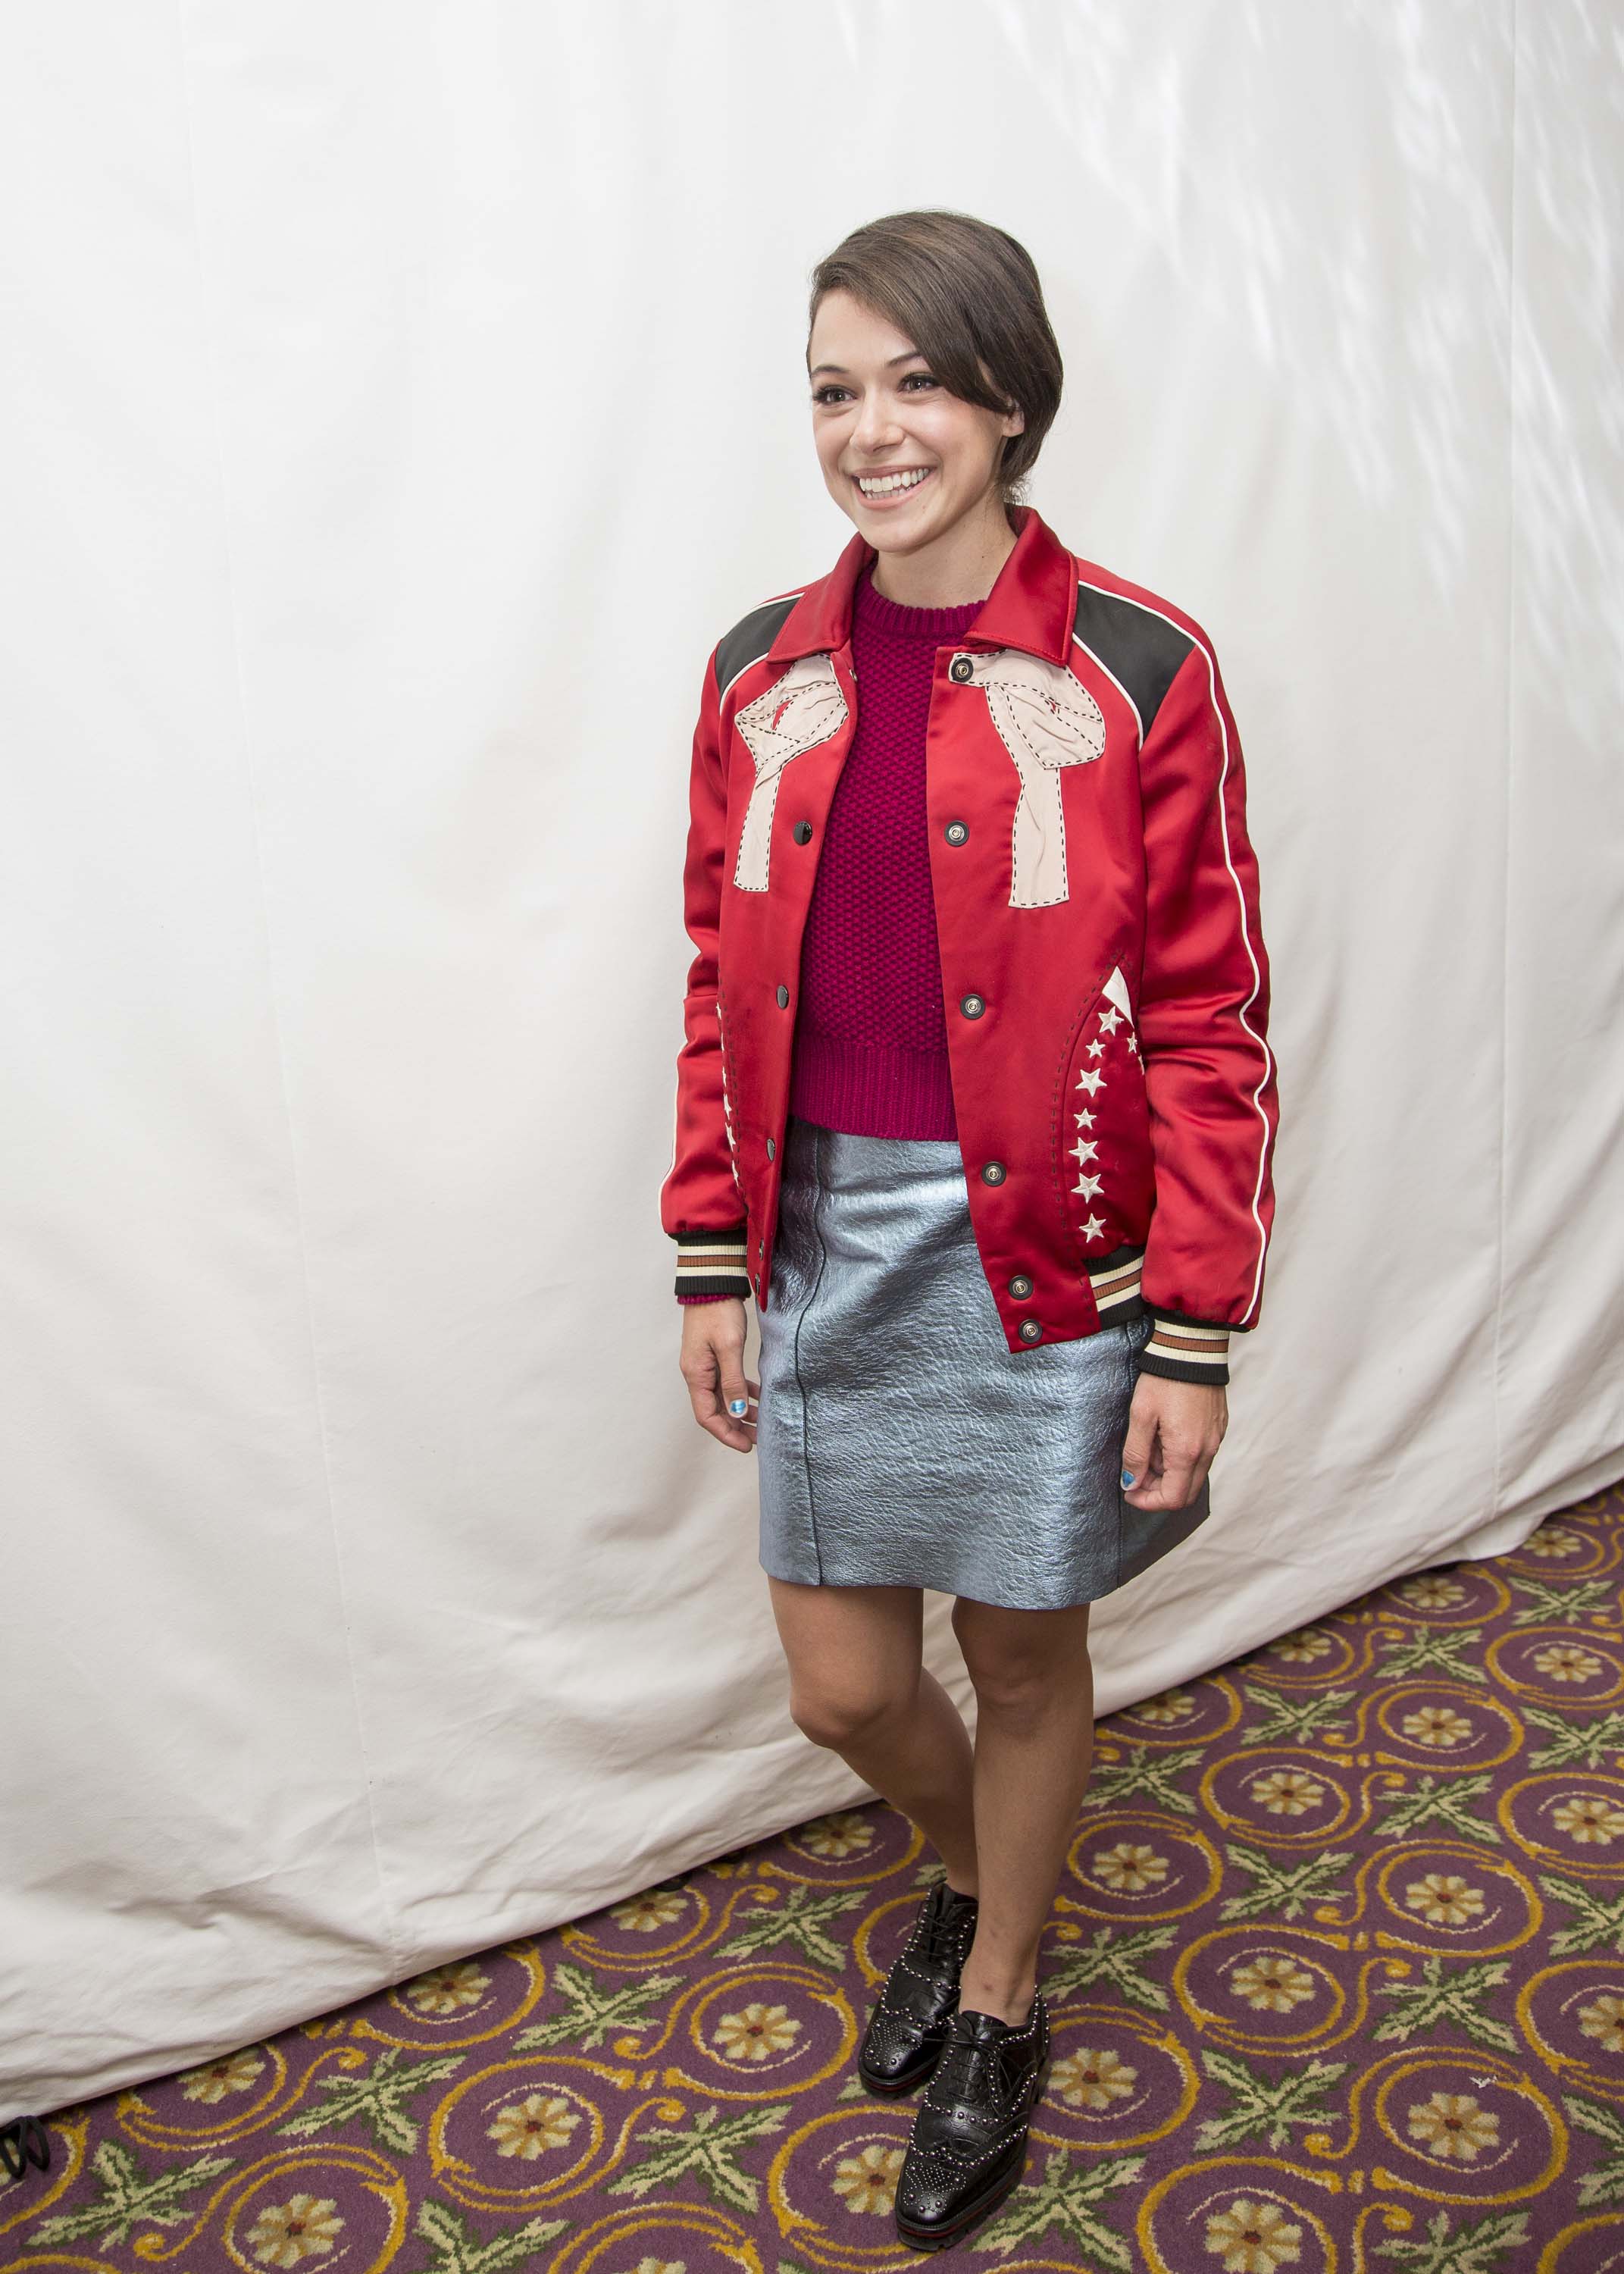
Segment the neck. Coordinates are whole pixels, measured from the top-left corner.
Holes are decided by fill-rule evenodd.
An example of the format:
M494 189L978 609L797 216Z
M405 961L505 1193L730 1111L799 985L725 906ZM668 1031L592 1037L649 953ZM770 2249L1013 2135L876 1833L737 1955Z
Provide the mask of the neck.
M982 511L965 514L942 536L909 554L881 552L873 568L872 586L882 597L905 606L948 609L986 599L1018 538L1000 501L994 495Z

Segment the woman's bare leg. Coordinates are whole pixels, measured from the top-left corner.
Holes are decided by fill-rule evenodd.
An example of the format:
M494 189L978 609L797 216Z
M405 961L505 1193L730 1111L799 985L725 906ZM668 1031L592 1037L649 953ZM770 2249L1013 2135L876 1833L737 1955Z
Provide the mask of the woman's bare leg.
M979 1893L972 1744L965 1722L943 1686L921 1664L922 1597L920 1588L899 1586L815 1586L769 1577L773 1611L791 1673L791 1715L810 1740L836 1751L861 1778L920 1827L944 1859L949 1885L966 1894Z
M978 1698L974 1760L974 1820L981 1862L980 1905L976 1933L961 1977L960 2006L1019 2023L1027 2015L1035 1983L1038 1951L1092 1764L1094 1686L1087 1638L1088 1604L1052 1610L1008 1609L959 1597L952 1618Z

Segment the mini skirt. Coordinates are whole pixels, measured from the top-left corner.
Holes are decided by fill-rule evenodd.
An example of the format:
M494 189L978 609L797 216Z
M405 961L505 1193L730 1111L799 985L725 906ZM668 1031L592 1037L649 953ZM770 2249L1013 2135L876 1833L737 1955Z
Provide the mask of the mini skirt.
M1096 1600L1114 1591L1188 1537L1209 1513L1208 1480L1182 1510L1144 1513L1124 1499L1119 1475L1139 1356L1153 1329L1147 1314L1013 1353L1008 1347L973 1233L964 1160L957 1139L891 1139L831 1129L791 1114L786 1126L769 1305L761 1314L756 1442L760 1500L759 1561L770 1576L808 1585L900 1585L928 1587L1008 1608L1058 1608Z

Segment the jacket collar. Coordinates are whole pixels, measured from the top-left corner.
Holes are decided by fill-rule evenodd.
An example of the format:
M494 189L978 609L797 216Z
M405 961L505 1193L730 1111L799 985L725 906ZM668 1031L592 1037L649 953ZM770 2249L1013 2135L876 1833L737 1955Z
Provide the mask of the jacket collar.
M1078 599L1075 561L1033 507L1011 509L1019 527L1015 545L963 639L999 647L1011 647L1062 665L1069 659ZM812 652L843 649L850 641L854 586L877 550L854 531L831 571L804 590L771 644L766 660L778 665Z

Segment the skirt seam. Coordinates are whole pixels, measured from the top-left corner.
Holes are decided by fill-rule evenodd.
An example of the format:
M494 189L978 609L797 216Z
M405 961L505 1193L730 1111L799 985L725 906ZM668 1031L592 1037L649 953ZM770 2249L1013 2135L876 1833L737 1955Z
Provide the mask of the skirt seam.
M819 1586L824 1584L823 1562L818 1536L816 1489L808 1391L801 1370L801 1337L821 1286L828 1261L828 1249L820 1216L825 1200L825 1168L823 1130L816 1125L811 1125L814 1178L810 1216L819 1251L818 1270L796 1321L792 1355L796 1381L806 1487L808 1531Z

